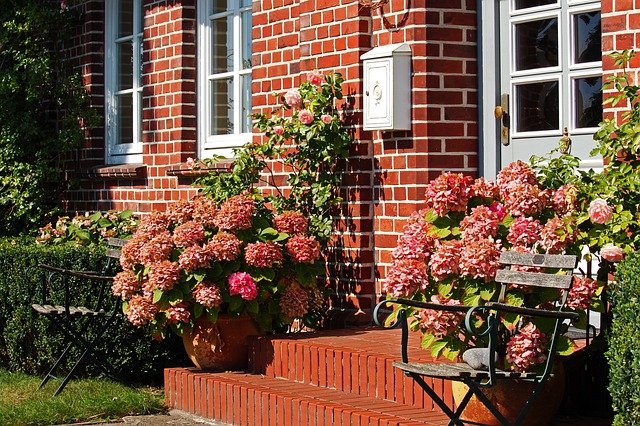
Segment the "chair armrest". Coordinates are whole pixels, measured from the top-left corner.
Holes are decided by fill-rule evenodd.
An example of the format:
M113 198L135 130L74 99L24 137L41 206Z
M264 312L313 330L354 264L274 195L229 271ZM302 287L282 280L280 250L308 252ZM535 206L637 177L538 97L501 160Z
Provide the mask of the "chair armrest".
M107 276L102 275L97 272L93 271L80 271L61 268L56 267L44 264L39 264L38 267L42 269L58 273L76 277L100 281L109 282L113 280L113 277Z
M457 305L446 305L434 303L417 301L406 299L398 298L396 299L388 299L384 301L380 302L380 304L389 303L414 307L425 309L429 309L452 312L467 312L475 306Z
M494 309L499 311L534 316L550 318L577 320L579 319L579 315L574 312L556 311L552 311L541 309L523 307L519 307L502 303L494 302L487 302L484 306L490 309Z

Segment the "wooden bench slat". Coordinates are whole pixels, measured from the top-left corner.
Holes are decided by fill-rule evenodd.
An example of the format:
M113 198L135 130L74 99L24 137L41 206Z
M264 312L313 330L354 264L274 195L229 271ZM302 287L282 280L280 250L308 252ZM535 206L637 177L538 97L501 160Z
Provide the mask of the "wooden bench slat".
M570 269L576 268L577 256L573 255L534 254L532 253L520 253L512 251L508 251L501 253L499 261L503 264L508 265L514 265L535 266L545 268Z
M488 379L489 375L488 371L480 370L475 370L465 363L440 363L430 364L410 363L394 362L393 366L407 372L411 372L428 377L434 377L446 379L452 379L466 377L478 379ZM537 373L527 372L505 371L496 369L496 377L506 379L534 379Z
M517 271L501 269L497 271L495 281L502 283L516 284L523 285L541 287L564 289L569 289L572 281L572 275L559 275L536 272L531 272Z
M66 314L65 307L60 305L48 305L32 304L32 309L40 314L47 315L61 315ZM69 314L72 316L101 316L106 314L105 310L96 311L89 309L85 307L79 307L69 306Z

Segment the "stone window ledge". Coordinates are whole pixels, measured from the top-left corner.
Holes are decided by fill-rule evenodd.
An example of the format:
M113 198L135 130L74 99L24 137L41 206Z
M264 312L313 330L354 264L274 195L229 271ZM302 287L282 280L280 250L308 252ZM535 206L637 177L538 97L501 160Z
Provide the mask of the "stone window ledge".
M95 178L107 180L112 179L122 179L145 178L147 166L143 164L124 164L122 165L97 166L79 173L79 178Z
M226 159L215 162L217 163L208 167L200 166L193 168L183 163L178 164L168 167L166 174L169 176L175 176L179 178L194 178L205 175L212 171L231 171L233 164L233 159Z

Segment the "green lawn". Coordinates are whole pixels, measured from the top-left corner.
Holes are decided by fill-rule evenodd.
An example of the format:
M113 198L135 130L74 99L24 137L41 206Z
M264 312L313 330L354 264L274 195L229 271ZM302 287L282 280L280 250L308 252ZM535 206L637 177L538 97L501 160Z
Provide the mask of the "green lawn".
M162 391L154 388L131 388L107 380L95 379L72 380L58 397L52 396L59 383L51 381L41 390L37 389L41 379L19 373L11 373L0 370L0 426L39 425L52 425L77 422L115 420L127 415L159 413L165 410Z

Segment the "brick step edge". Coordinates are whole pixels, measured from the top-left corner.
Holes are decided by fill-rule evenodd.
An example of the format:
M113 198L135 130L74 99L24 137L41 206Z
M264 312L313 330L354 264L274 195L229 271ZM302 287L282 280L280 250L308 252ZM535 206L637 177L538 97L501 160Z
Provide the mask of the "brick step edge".
M235 425L308 426L400 426L441 425L449 423L447 417L440 412L424 410L393 402L374 399L333 389L327 389L280 379L245 373L204 373L194 369L180 368L165 369L165 396L168 407Z
M249 372L275 378L281 378L296 382L332 389L383 400L388 400L418 408L429 410L438 410L437 406L415 381L391 365L400 359L399 355L395 357L379 354L369 351L359 351L349 348L334 347L304 340L289 339L260 338L251 339L249 355ZM432 387L448 404L452 403L451 382L435 378L424 378ZM425 362L432 359L425 352L412 350L409 356L413 359L423 358Z

